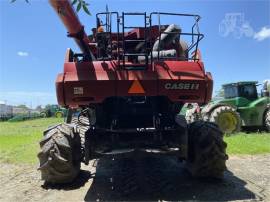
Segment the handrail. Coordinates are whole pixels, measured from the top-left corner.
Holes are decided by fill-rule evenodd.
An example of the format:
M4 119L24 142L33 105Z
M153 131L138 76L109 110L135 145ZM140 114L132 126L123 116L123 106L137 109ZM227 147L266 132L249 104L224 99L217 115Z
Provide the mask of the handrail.
M117 55L118 65L120 64L120 60L119 55L120 51L119 44L119 23L120 25L119 20L120 22L119 17L119 13L117 12L100 12L96 14L96 18L98 19L100 15L106 15L106 23L102 25L105 25L107 30L105 31L108 31L110 35L110 42L111 48L112 46L112 24L111 26L112 19L112 15L116 15L117 21ZM98 29L97 25L96 24L96 29ZM111 49L111 56L112 54L112 48ZM108 15L109 17L109 18L107 17Z
M198 23L201 18L199 15L187 14L174 13L160 12L153 12L151 13L150 14L149 20L150 24L150 27L152 27L152 19L154 15L157 15L158 21L159 32L159 36L158 55L158 60L160 59L159 55L160 49L160 41L161 35L162 33L173 34L186 35L191 35L192 37L190 46L188 47L188 51L189 51L195 47L195 52L197 52L199 43L204 37L204 35L200 33ZM195 22L194 23L192 26L191 33L185 32L186 33L178 32L171 32L161 31L161 25L160 21L161 15L169 15L185 17L194 17ZM151 53L151 65L152 63L153 58L152 55L152 51ZM196 28L196 33L194 33L194 29ZM194 37L198 37L197 38L195 41ZM194 58L193 60L195 61L196 59Z
M204 35L200 33L199 27L198 23L201 18L199 15L189 14L174 13L162 12L152 12L148 17L145 12L133 12L123 13L120 17L118 12L101 12L96 14L97 19L101 15L106 15L106 23L102 25L104 26L106 25L107 30L110 34L110 41L112 44L112 15L117 15L117 54L118 64L120 64L120 55L124 56L126 54L124 49L125 45L124 35L125 29L130 27L125 27L124 23L125 19L124 15L146 15L145 19L149 20L149 22L145 22L144 30L145 32L145 38L146 36L146 31L149 35L150 41L150 46L152 47L154 42L156 41L152 41L151 30L147 29L152 27L154 15L158 17L158 26L159 34L158 32L159 37L158 54L157 60L160 60L160 54L161 48L160 46L161 34L176 34L188 36L191 36L191 42L188 46L187 51L189 52L195 48L195 52L197 52L199 43L204 37ZM162 31L161 18L163 15L167 15L183 17L194 17L194 23L191 28L191 32L180 32L182 31L176 32L177 31L167 32L163 30ZM150 54L151 66L153 62L153 54L151 50ZM123 52L120 54L120 40L121 40L123 48ZM193 59L191 60L197 61L196 57L191 58L187 57L187 60ZM122 30L121 29L122 38L120 39L120 25ZM121 58L123 59L123 66L125 66L125 58ZM146 42L144 47L147 48ZM149 60L147 56L146 60ZM112 48L111 53L112 55ZM164 58L166 57L161 57Z

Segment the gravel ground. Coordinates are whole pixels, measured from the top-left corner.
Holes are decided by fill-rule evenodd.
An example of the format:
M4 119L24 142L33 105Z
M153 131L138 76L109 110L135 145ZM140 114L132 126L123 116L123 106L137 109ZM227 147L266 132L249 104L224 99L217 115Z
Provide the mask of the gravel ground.
M228 170L223 181L203 180L197 180L190 177L185 171L182 164L172 157L141 157L92 160L88 166L83 166L80 175L75 182L69 185L59 186L46 185L40 179L40 175L35 166L25 165L17 165L2 163L0 165L0 201L109 201L128 201L201 201L270 201L270 154L266 155L246 156L231 156L227 163Z

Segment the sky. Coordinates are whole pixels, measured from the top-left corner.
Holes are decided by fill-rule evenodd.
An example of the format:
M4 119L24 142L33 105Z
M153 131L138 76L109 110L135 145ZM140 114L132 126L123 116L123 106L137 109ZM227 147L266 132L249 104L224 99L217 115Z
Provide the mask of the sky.
M83 11L79 11L79 17L88 34L95 25L95 13L104 11L107 4L110 11L116 11L120 12L127 11L150 13L154 11L199 14L202 18L200 22L200 31L205 36L199 45L206 70L212 73L214 81L214 91L219 90L224 83L246 80L256 80L260 82L266 79L270 79L270 0L262 1L240 0L216 1L212 0L204 1L188 0L184 1L176 0L139 0L135 1L123 0L85 0L90 4L89 9L93 16L86 15ZM71 38L66 37L66 30L47 1L43 0L30 0L29 5L23 0L18 0L14 3L4 0L0 0L0 100L13 105L25 104L30 107L56 103L55 86L56 75L62 72L65 52L69 47L78 52L77 46ZM168 18L161 22L180 24L181 27L189 28L190 20L183 20ZM130 19L131 25L138 22L134 19Z

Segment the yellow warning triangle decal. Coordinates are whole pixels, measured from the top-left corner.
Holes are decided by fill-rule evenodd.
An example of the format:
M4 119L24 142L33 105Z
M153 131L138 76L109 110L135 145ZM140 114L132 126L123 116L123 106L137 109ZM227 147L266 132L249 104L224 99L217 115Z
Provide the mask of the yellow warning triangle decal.
M134 80L131 86L128 91L128 93L133 94L138 94L145 93L145 91L141 84L138 80Z

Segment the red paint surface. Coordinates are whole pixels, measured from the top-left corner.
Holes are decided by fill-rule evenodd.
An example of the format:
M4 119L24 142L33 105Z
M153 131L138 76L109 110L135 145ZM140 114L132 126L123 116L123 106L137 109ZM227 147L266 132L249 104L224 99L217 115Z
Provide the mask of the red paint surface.
M80 62L82 63L66 62L64 65L64 74L58 75L56 82L57 97L59 104L66 106L87 105L91 103L100 103L108 97L115 96L168 96L171 101L176 102L189 102L206 103L211 99L213 84L212 78L209 73L205 73L203 63L201 62L173 61L161 62L153 63L153 67L149 66L149 68L145 70L124 70L117 66L117 61L96 61L92 62ZM185 83L200 84L199 89L165 89L165 83ZM134 80L139 80L140 83L145 91L145 93L131 94L128 92ZM83 95L74 94L74 88L78 87L83 87Z

